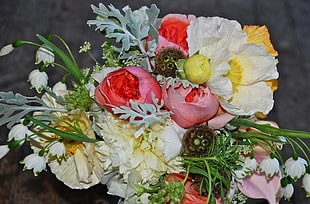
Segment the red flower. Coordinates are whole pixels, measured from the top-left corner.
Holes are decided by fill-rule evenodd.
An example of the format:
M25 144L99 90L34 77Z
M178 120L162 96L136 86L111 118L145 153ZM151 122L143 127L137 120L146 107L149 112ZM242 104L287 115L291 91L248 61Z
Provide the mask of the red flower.
M103 80L95 89L95 99L98 103L102 105L108 110L113 113L112 108L116 107L125 106L130 107L129 100L132 100L139 103L153 103L152 98L152 92L156 98L161 99L161 89L158 83L154 77L149 73L142 68L136 67L130 66L132 67L125 67L109 73Z
M168 42L172 43L176 45L175 47L179 46L187 52L188 48L188 45L186 40L187 38L187 28L190 23L191 19L197 18L193 15L187 15L189 16L178 14L167 14L162 20L161 26L159 30L158 29L159 35L165 39L160 39L160 40L158 47L160 48L164 46L160 45L160 44L164 42Z
M193 88L190 86L185 88L179 83L166 89L164 84L162 91L164 102L164 108L174 113L171 117L177 124L184 128L188 128L196 124L200 124L207 121L213 117L214 117L217 112L219 107L219 103L215 95L211 92L209 88L201 85L197 88Z

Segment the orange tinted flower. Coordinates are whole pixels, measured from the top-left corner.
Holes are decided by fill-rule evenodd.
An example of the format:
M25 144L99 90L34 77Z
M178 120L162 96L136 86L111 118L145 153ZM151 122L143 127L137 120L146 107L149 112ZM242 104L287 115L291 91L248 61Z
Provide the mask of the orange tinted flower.
M266 51L272 55L273 56L278 56L278 53L274 48L270 40L270 35L266 26L244 26L243 29L244 33L245 31L248 37L247 43L253 43L259 45L263 45L266 47Z

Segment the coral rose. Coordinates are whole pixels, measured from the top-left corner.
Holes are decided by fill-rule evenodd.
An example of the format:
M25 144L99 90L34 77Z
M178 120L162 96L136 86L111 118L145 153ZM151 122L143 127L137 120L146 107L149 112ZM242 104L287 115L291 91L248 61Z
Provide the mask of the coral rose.
M131 66L125 67L109 73L107 75L100 84L96 87L95 92L95 99L98 103L102 105L113 114L112 108L123 106L130 107L129 99L142 104L147 103L153 104L152 95L153 93L157 99L161 99L161 89L158 83L154 77L149 73L142 68L138 67Z
M187 15L189 16L178 14L169 14L162 18L162 21L161 26L158 30L159 36L159 42L158 49L160 49L163 47L175 47L179 48L187 53L188 47L187 40L186 42L187 34L187 28L190 23L191 20L197 18L193 15Z
M164 108L174 113L171 117L177 124L184 128L188 128L195 124L199 124L207 121L213 117L217 112L219 107L219 103L215 95L211 92L209 88L201 85L197 88L192 88L191 86L184 88L181 83L178 83L166 89L166 85L164 85L162 89L164 104Z

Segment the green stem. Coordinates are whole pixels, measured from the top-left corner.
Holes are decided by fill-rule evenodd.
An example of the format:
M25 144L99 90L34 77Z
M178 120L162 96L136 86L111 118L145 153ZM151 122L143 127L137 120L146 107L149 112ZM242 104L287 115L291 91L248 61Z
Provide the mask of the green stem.
M298 148L305 156L308 162L309 162L309 158L305 151L304 150L299 143L294 140L291 138L287 138L287 141L288 139L290 143L294 151L294 152L298 153L297 152L295 148L293 148L294 145L291 143L294 143Z
M241 119L235 119L237 118L230 120L230 124L233 125L243 126L252 127L262 131L266 133L278 136L285 136L299 138L306 138L310 139L310 133L301 131L296 131L284 129L273 127L269 125L262 125L251 122L247 120Z
M232 137L242 138L243 139L247 139L256 138L264 140L269 140L275 142L284 143L283 141L274 136L272 136L264 134L257 132L235 132L237 133L232 133Z
M75 77L81 84L84 78L84 77L79 69L79 68L74 60L71 59L62 51L55 45L51 42L42 36L38 34L37 35L38 39L40 40L47 45L52 49L54 54L62 60L66 66L69 71L70 69L69 73Z
M78 66L76 61L73 55L71 50L68 45L60 36L56 35L52 35L50 36L55 37L60 40L65 47L71 58L73 62L76 66Z
M208 184L208 194L206 202L207 204L209 203L212 191L212 181L210 167L207 161L205 159L204 161L205 165L207 169L208 177L208 181L209 179Z

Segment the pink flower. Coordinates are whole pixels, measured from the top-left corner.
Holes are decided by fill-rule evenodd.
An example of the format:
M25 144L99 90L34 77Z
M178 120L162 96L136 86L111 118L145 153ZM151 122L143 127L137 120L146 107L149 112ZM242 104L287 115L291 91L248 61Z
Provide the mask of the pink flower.
M177 124L184 128L188 128L196 124L200 124L207 121L213 117L217 112L219 107L219 103L215 95L211 92L209 88L201 85L197 88L193 88L190 86L185 88L179 83L166 89L164 85L162 89L164 104L165 109L174 113L171 117Z
M153 103L152 96L152 92L156 98L161 99L161 89L158 83L154 77L149 73L142 68L138 67L131 66L129 67L125 67L109 73L103 80L95 89L95 99L98 103L102 105L108 110L113 113L112 108L116 107L125 106L130 107L129 99L139 103Z
M169 14L164 17L163 17L162 21L161 26L158 31L160 38L159 37L159 42L158 49L159 49L163 47L168 47L165 45L169 44L169 46L173 45L175 45L171 47L181 47L181 50L186 51L187 54L188 46L186 39L187 37L187 28L190 23L190 21L196 18L194 15L188 15L188 16L180 14Z

